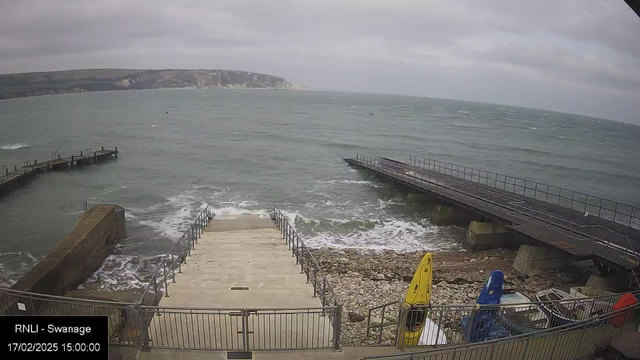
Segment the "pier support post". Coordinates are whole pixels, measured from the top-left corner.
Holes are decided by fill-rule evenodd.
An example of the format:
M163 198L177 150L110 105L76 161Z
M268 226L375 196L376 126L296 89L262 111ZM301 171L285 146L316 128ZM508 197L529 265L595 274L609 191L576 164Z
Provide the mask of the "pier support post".
M431 194L423 193L410 193L406 195L405 203L408 204L428 204L433 203L437 200L436 199L435 195Z
M471 221L463 247L464 248L469 251L484 249L501 246L504 242L506 234L506 230L504 224L499 223L475 221Z
M472 213L464 209L452 206L442 205L435 205L431 217L431 223L434 225L457 225L466 226L472 221L480 218L480 216Z
M529 245L521 245L512 266L515 270L524 275L536 269L546 269L548 268L559 269L574 264L572 257L545 247Z
M622 280L623 278L619 276L612 275L608 276L592 274L589 278L585 286L595 289L613 292L617 292L624 291L626 283Z

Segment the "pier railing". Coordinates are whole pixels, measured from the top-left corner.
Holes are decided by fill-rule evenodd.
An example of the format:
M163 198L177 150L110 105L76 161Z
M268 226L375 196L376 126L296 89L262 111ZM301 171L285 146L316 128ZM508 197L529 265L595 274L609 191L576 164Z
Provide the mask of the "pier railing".
M537 359L571 360L581 358L596 352L595 344L619 334L637 330L640 303L626 308L604 314L585 320L570 323L550 329L533 332L505 338L476 343L471 342L450 346L438 347L434 345L430 349L400 353L393 355L365 357L365 359L408 360L471 359L485 360L504 359L532 360Z
M409 165L459 178L527 197L564 207L631 227L640 229L640 208L580 192L525 179L440 161L409 155Z
M582 231L580 231L593 226L587 226L544 212L532 209L522 202L503 192L495 191L490 188L463 181L463 178L452 177L420 171L418 166L411 168L406 164L383 159L373 158L357 154L356 160L359 164L382 173L392 173L394 177L398 178L413 184L439 187L501 208L508 212L514 224L522 224L536 230L538 234L548 240L557 234L561 235L587 248L594 253L598 253L603 247L618 253L631 263L638 260L638 254L635 250L630 239L626 236L604 228L607 232L608 237L604 238L588 235Z
M195 248L199 238L207 227L214 215L208 205L206 208L200 211L193 221L180 238L162 258L152 273L150 281L145 288L139 300L140 304L155 305L160 301L161 296L169 297L169 284L175 281L175 272L182 273L182 264L186 263L188 257Z
M295 230L288 221L286 215L274 205L272 219L280 230L285 241L296 260L296 265L299 265L301 273L306 275L307 282L312 284L314 292L313 297L319 296L323 307L336 307L336 312L333 321L333 333L335 337L333 342L336 349L340 349L340 336L342 309L342 305L339 298L336 294L333 286L320 266L318 262Z

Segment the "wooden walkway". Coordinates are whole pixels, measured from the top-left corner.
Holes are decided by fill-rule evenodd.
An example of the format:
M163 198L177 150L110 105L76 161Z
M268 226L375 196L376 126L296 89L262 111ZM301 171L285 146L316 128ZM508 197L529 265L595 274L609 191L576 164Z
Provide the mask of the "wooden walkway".
M19 168L16 164L12 171L4 165L0 166L0 196L5 195L25 184L35 175L50 171L62 170L79 166L94 164L112 157L118 158L118 152L117 147L113 150L106 150L103 148L100 150L86 149L80 152L80 155L73 155L69 157L62 157L53 151L51 155L52 159L44 162L31 161L27 161Z
M635 228L600 218L533 198L484 185L468 180L385 158L373 159L360 156L356 159L346 158L345 161L351 165L366 169L378 175L422 192L431 193L448 203L461 207L490 219L507 224L510 230L524 235L539 242L546 244L570 254L578 259L593 259L608 266L630 270L636 267L637 251L640 251L640 230Z

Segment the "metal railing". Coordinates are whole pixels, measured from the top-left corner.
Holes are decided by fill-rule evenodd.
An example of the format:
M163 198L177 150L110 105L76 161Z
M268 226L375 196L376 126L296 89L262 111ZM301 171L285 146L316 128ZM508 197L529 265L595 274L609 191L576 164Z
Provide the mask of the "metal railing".
M626 204L583 193L554 186L543 183L507 175L500 174L426 158L409 155L409 161L410 165L463 179L487 186L546 202L601 218L634 228L640 229L640 208Z
M113 344L160 348L241 351L264 350L335 349L334 342L336 338L332 321L337 317L338 307L275 309L223 309L201 308L178 308L151 306L144 306L138 303L130 303L102 300L85 299L39 294L0 288L0 315L102 315L108 317L109 342Z
M141 309L139 304L119 302L114 301L73 298L33 293L2 288L0 288L0 315L79 315L83 316L100 315L108 317L108 330L110 343L139 346L143 345L143 335L144 324Z
M167 253L162 258L152 273L150 282L145 288L139 302L145 304L155 305L159 303L161 296L170 297L168 288L170 282L175 282L175 271L182 272L182 264L187 262L187 255L191 255L191 251L194 250L199 238L202 234L215 214L212 213L210 207L206 205L206 208L199 212L194 221ZM147 300L147 296L151 293L151 298Z
M515 225L526 224L536 228L541 236L547 236L548 241L553 233L559 233L595 253L604 247L622 254L626 261L637 262L639 254L634 250L630 239L626 236L607 229L610 234L615 234L616 242L584 233L585 228L591 227L591 225L580 224L563 218L524 206L522 202L504 193L453 178L436 175L430 172L416 171L416 168L408 168L406 164L383 159L371 158L361 155L356 155L356 162L378 172L406 182L433 191L441 188L440 193L450 192L461 195L467 198L480 200L493 209L502 209L507 210L508 219Z
M381 344L397 346L397 336L399 329L397 328L398 320L402 315L402 310L400 307L401 301L394 301L368 309L366 336L368 340L374 344L383 345ZM387 339L383 338L383 333L385 329L389 329L389 332L394 334L393 339ZM371 338L373 334L373 340Z
M385 304L370 309L367 327L367 338L374 336L373 343L384 344L382 333L385 327L395 329L393 342L386 341L386 345L405 346L404 339L405 324L423 324L426 318L430 320L425 325L425 330L432 335L426 345L433 346L458 344L491 340L498 335L503 337L553 328L569 322L589 319L612 311L613 305L624 294L612 294L603 296L562 300L491 305L443 305L415 306L410 308L402 307L400 301ZM566 315L549 317L551 308ZM496 324L505 329L508 333L498 333ZM479 327L477 318L486 322L486 326ZM640 295L640 291L630 292L636 296ZM398 327L398 318L403 325ZM472 333L469 328L477 328Z
M492 360L496 359L515 360L551 359L566 360L577 359L595 352L595 343L625 332L637 331L640 303L632 306L612 312L600 315L590 319L567 324L548 330L542 330L502 339L498 339L479 343L470 343L428 350L416 351L392 355L365 357L365 359L392 359L399 360L403 359L422 360L451 359L463 359Z
M200 350L216 350L239 351L266 350L325 349L334 349L334 332L331 319L335 317L337 307L282 309L239 309L179 308L154 307L142 306L145 318L149 319L148 346L159 348L174 348Z
M316 259L288 221L283 212L274 205L272 219L280 230L285 241L296 260L296 265L300 266L301 274L305 274L307 282L313 285L313 297L319 296L323 307L336 307L335 314L331 314L333 322L333 343L336 350L340 348L340 333L342 317L342 305L339 297L335 294L334 287L327 278L324 272Z

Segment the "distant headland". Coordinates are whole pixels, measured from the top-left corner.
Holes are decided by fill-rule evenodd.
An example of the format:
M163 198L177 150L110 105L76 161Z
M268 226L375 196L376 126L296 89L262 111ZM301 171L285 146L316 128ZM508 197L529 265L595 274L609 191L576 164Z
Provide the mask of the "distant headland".
M44 95L97 91L176 88L214 89L218 88L231 89L265 89L288 90L307 90L303 85L293 84L281 77L258 73L230 70L208 69L174 69L152 70L128 69L82 69L59 71L26 73L0 74L0 100L5 99Z

